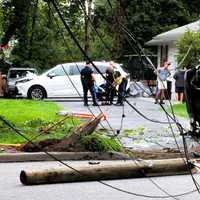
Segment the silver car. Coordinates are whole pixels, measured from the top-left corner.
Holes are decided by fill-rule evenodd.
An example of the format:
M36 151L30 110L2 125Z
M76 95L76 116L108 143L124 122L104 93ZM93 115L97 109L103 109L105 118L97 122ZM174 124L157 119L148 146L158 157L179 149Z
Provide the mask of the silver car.
M37 74L37 70L34 68L10 68L8 71L6 78L6 96L15 96L17 93L16 83L23 78L27 77L31 77Z

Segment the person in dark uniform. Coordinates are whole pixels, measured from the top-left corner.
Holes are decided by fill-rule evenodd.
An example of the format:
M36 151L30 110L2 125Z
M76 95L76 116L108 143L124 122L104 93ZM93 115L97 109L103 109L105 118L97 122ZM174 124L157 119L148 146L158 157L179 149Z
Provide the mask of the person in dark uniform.
M176 81L175 82L175 88L176 96L176 100L183 102L184 102L184 82L185 70L180 70L176 71L176 72L173 77Z
M87 61L86 64L86 66L82 69L80 73L81 75L81 80L83 88L84 98L84 106L88 106L88 96L87 98L88 90L89 90L91 94L93 102L93 106L98 106L97 99L96 91L95 86L95 80L94 73L91 67L91 63Z
M113 101L115 93L115 87L113 87L114 78L113 75L113 66L112 62L110 62L108 68L107 66L106 75L106 82L105 86L106 98L106 105L112 105L113 103Z

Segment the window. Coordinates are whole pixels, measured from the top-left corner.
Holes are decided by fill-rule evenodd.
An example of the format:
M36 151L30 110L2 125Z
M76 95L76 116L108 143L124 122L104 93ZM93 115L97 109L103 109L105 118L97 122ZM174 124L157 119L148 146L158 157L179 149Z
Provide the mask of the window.
M106 65L95 65L100 71L101 73L105 74L107 67ZM99 74L99 72L97 72L97 71L93 66L92 68L95 74Z
M50 72L50 74L54 74L56 76L65 76L66 75L62 67L60 66Z
M161 65L163 62L168 60L168 46L167 45L165 46L161 46Z
M70 67L69 71L69 75L80 75L80 71L86 66L83 64L79 64L73 63L75 64L71 64ZM96 66L100 71L101 73L105 74L107 67L107 65L103 65L103 64L101 65L96 65ZM92 66L91 67L93 70L95 74L99 74L96 69Z
M37 72L34 70L11 70L8 77L11 78L21 78L26 77L28 73L36 74L35 73Z
M81 64L72 64L74 65L70 65L70 70L69 74L72 75L80 75L80 72L85 66Z

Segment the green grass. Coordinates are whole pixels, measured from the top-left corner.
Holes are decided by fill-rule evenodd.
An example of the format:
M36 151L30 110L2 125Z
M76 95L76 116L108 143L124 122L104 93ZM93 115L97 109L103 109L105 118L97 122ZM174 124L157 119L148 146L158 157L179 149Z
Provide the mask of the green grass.
M54 119L55 117L55 112L59 111L59 107L54 103L48 102L39 101L23 100L2 100L4 99L0 100L0 115L5 116L8 120L17 125L21 124L27 121L41 119L39 120L49 121Z
M185 118L189 117L188 116L186 108L186 104L181 103L179 104L175 104L171 107L173 107L173 110L176 116L177 115ZM171 112L171 108L168 108L167 111L170 112Z
M0 99L0 115L4 117L7 121L8 120L20 130L24 135L30 139L34 138L40 134L39 130L46 127L62 118L56 115L56 114L60 109L58 105L54 103L50 102L37 101L27 100L10 100ZM76 125L80 122L77 120L68 119L62 124L54 129L48 134L44 134L35 140L41 140L51 138L61 138L70 132L70 130ZM26 141L24 138L18 135L0 121L0 143L10 144L11 143L15 144L16 143L25 143Z
M105 135L101 135L97 133L93 133L93 134L86 136L82 137L81 142L85 147L87 149L90 151L98 151L102 152L111 151L122 152L123 150L120 144L116 139L112 139L108 137Z
M40 133L39 131L41 128L45 128L62 118L56 115L56 114L60 109L58 105L54 103L49 102L26 100L8 100L0 99L0 115L17 127L25 136L31 140L36 137L38 138L33 140L34 142L52 138L59 139L65 136L70 133L72 129L80 123L80 121L76 119L69 119L59 126L52 130L47 134L43 134L39 137L37 137ZM103 134L92 133L94 134L83 137L80 142L85 146L85 148L91 151L122 151L121 145L114 139L112 139ZM17 134L0 121L0 143L5 144L18 144L25 143L28 141Z
M143 127L139 127L135 129L124 129L123 132L122 136L125 137L133 137L134 135L143 134L144 134L144 132L145 128Z

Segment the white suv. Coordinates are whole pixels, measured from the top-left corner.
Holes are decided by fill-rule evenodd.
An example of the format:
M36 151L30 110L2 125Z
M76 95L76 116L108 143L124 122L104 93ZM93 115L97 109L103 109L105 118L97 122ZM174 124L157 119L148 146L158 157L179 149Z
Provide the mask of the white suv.
M27 97L33 99L41 99L51 97L72 97L76 96L83 95L83 91L81 82L80 77L80 71L84 68L85 64L85 62L78 62L76 63L70 63L60 64L49 70L41 75L31 78L33 79L22 80L22 82L18 81L17 85L16 85L18 90L18 94L23 97ZM109 62L93 62L97 68L101 71L102 74L105 74L107 68L109 64ZM95 75L96 81L98 86L102 85L105 81L101 75L91 66L93 68ZM121 70L123 70L119 64L114 65ZM127 87L128 89L129 87L129 83Z

